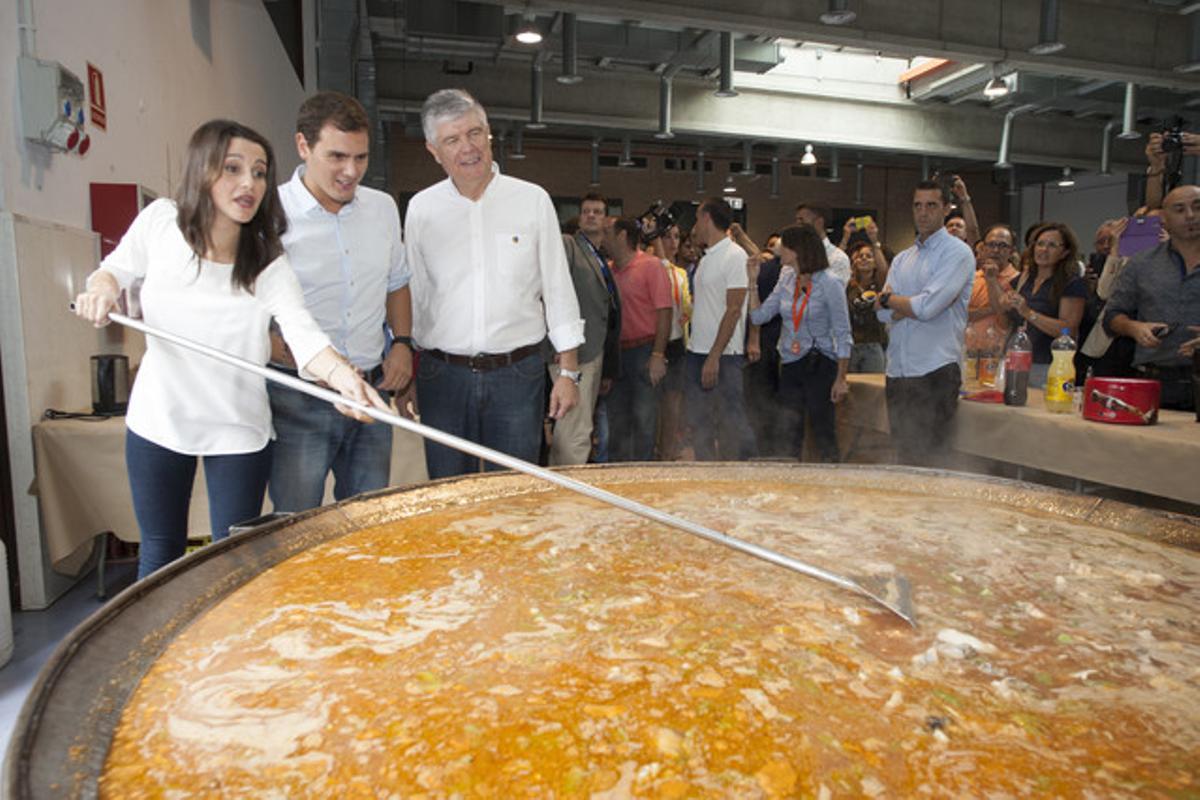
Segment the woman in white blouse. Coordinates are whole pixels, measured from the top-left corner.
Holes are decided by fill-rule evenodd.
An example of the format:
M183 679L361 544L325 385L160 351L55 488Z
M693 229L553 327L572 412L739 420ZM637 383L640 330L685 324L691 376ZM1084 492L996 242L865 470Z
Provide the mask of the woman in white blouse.
M276 195L275 163L270 145L261 135L231 120L213 120L196 129L189 143L183 180L176 200L156 200L139 214L117 247L88 278L86 291L76 299L76 313L98 326L107 324L122 292L138 281L145 323L265 366L269 355L268 325L276 319L306 378L321 380L348 398L388 408L335 349L304 307L302 291L284 255L279 237L287 225ZM150 336L128 407L126 455L134 507L141 534L139 579L182 555L186 547L188 509L198 456L203 457L214 541L228 535L229 525L260 515L270 469L272 428L264 378L245 370L219 362Z

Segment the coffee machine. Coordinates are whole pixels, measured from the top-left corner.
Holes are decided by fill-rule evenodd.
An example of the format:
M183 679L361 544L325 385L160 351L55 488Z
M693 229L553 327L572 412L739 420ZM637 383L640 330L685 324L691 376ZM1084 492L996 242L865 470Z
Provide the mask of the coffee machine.
M130 386L128 357L120 354L91 355L92 406L94 415L118 416L126 413Z

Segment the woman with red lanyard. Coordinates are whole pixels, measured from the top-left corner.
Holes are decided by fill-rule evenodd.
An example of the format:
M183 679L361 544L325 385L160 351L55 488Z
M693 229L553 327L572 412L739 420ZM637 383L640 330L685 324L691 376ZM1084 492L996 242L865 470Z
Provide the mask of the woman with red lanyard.
M810 225L788 227L781 232L780 257L783 265L778 282L769 296L760 305L755 291L750 291L750 320L760 326L779 314L783 319L778 347L781 363L779 398L785 424L782 429L794 438L797 458L802 458L805 421L810 420L822 462L835 462L839 460L835 423L834 405L848 394L847 373L853 342L845 291L841 283L828 272L828 261L822 241ZM750 285L756 285L760 256L752 256L748 262Z

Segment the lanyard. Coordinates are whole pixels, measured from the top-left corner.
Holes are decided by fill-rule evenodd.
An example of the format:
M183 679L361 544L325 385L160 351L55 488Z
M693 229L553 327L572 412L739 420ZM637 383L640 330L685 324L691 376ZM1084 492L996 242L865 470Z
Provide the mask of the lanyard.
M611 298L615 296L616 292L614 281L606 260L597 248L586 235L581 234L582 238L587 244L599 264L602 275Z
M793 325L793 337L799 337L799 329L811 296L811 284L804 289L804 298L797 312L797 305L800 295L800 277L797 276L793 294L793 298L791 310Z

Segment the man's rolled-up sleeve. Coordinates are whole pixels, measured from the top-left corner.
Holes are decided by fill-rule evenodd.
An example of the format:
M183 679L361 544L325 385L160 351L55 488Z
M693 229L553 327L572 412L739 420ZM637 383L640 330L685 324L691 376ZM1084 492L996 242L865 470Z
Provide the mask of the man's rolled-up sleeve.
M1137 290L1136 275L1137 271L1134 264L1130 264L1118 277L1104 310L1103 321L1104 330L1113 336L1119 335L1111 329L1112 320L1119 314L1123 314L1132 319L1137 319Z
M947 268L937 271L927 287L917 294L909 298L913 314L918 320L927 321L942 313L962 296L965 289L974 279L974 260L969 251Z

